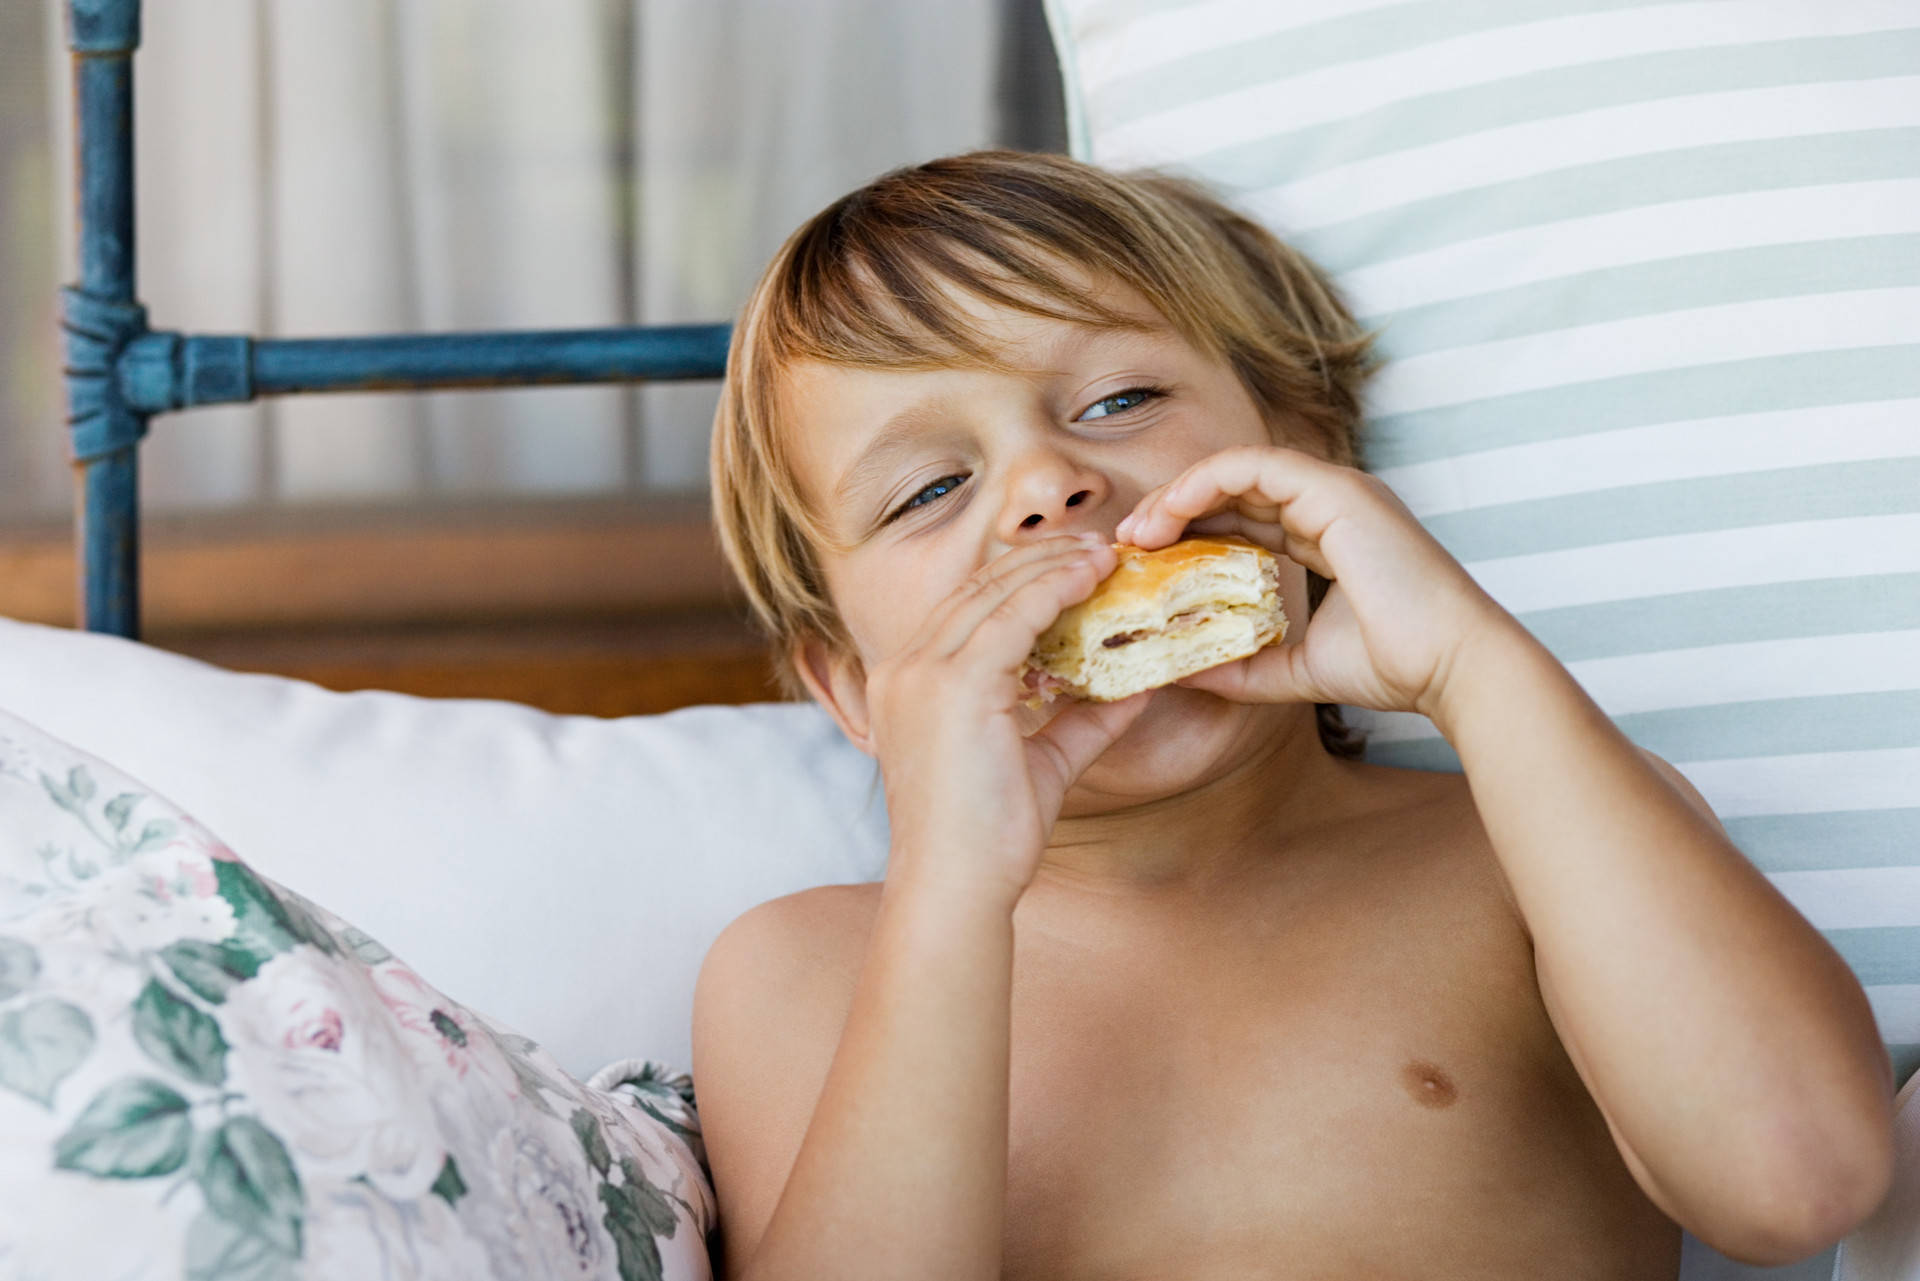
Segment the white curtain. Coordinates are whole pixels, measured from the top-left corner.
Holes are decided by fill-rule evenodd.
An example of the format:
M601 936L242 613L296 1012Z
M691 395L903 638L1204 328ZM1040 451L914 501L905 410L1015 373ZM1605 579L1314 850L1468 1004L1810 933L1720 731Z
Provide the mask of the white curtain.
M994 142L1001 5L995 0L926 4L911 0L170 0L148 4L136 67L140 294L156 328L285 336L729 320L780 239L821 205L887 168ZM487 494L552 495L702 487L714 388L701 385L634 390L602 387L401 395L309 396L162 416L144 448L144 489L150 509ZM64 68L57 73L56 128L70 129ZM64 131L54 154L70 164ZM70 229L62 257L73 275Z
M648 321L673 322L732 317L767 260L798 223L839 196L890 168L988 144L994 140L999 0L642 0L639 51L640 190L645 194L638 251L640 298ZM660 385L643 390L647 478L671 485L705 485L705 447L716 395L711 385Z

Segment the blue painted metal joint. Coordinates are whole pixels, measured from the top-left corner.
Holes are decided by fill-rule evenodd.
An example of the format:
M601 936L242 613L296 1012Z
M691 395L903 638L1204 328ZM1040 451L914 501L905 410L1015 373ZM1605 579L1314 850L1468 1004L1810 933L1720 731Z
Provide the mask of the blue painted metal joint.
M255 395L252 372L254 339L246 336L195 336L182 339L178 369L181 407L209 404L251 401Z
M242 402L254 399L251 338L243 336L188 336L154 330L134 337L120 356L118 372L120 391L125 401L139 412L153 414L201 405Z
M70 0L67 6L69 47L73 52L85 54L128 54L138 48L141 34L141 9L139 0Z
M138 444L147 431L147 413L127 400L117 374L122 352L147 331L145 310L140 304L94 295L71 285L61 290L66 378L73 459L78 463L91 462Z

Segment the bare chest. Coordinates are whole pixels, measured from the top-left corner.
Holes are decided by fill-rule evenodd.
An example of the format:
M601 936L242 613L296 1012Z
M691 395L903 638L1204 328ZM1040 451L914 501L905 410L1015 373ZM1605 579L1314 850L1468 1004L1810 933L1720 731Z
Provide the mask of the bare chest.
M1529 946L1492 883L1435 864L1432 884L1401 876L1389 886L1361 881L1301 905L1255 903L1178 955L1146 946L1100 956L1051 941L1021 946L1015 972L1007 1277L1535 1276L1549 1259L1557 1276L1672 1278L1679 1235L1630 1180L1597 1109L1561 1049L1537 995Z

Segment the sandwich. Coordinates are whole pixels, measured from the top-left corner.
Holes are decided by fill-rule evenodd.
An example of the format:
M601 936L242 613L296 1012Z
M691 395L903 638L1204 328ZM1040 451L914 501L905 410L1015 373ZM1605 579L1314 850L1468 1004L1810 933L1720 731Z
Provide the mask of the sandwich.
M1118 565L1087 600L1067 609L1037 640L1019 674L1031 708L1042 706L1061 696L1100 702L1114 701L1250 655L1283 638L1287 624L1279 599L1277 560L1270 551L1237 536L1186 539L1154 552L1117 544Z

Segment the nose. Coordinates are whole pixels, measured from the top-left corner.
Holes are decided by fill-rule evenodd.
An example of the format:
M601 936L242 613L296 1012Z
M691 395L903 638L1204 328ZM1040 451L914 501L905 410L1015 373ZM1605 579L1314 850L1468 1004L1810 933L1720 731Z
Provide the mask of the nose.
M1111 489L1103 474L1051 448L1036 448L1021 456L1008 473L999 519L998 538L1004 545L1012 546L1050 535L1096 528L1097 515Z

